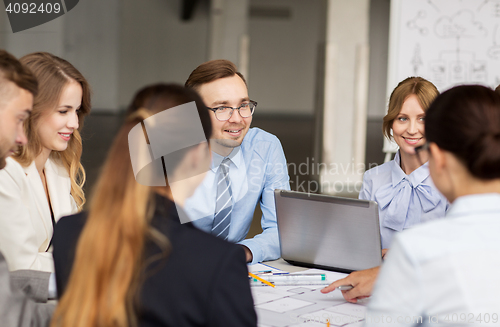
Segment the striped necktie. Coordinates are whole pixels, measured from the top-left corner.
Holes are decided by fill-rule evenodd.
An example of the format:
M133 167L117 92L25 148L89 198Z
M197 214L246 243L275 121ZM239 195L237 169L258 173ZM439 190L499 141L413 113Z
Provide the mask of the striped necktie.
M215 214L211 233L216 236L226 240L228 239L229 229L231 221L232 203L232 199L231 182L229 178L229 169L230 159L226 157L221 163L219 169L217 181L217 193Z

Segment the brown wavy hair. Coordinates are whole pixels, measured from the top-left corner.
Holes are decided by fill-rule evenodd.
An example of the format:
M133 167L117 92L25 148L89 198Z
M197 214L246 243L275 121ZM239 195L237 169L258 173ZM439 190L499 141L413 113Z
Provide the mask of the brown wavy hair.
M399 114L406 99L413 94L417 96L418 102L425 113L433 101L439 94L439 92L434 84L421 77L409 77L402 81L401 81L391 94L388 107L388 112L383 119L383 133L386 138L390 140L391 138L391 131L394 121Z
M168 239L149 225L153 214L155 188L142 185L136 182L129 153L128 135L131 129L148 117L166 109L195 100L206 138L209 139L211 134L211 123L209 114L201 99L194 91L175 84L159 84L142 89L148 92L154 89L155 98L145 97L142 102L136 97L135 101L148 106L139 108L129 116L117 135L109 152L91 200L87 221L79 239L71 275L66 288L52 319L51 327L68 326L79 327L102 326L125 327L137 325L136 308L141 280L141 274L148 265L157 258L145 258L143 253L145 240L153 240L163 251L163 259L168 254L169 246Z
M13 158L23 166L29 166L42 151L41 141L37 132L41 117L56 108L64 88L70 80L74 80L80 84L83 92L80 110L78 114L79 128L74 131L65 151L52 151L50 157L60 163L68 172L71 182L71 194L80 210L86 201L83 189L86 177L84 169L80 161L82 152L82 140L80 132L83 127L84 117L91 111L91 92L89 84L83 76L75 67L65 60L49 53L37 52L25 56L20 59L21 63L32 71L38 81L39 88L38 93L34 98L33 110L29 118L23 126L29 143L19 148Z

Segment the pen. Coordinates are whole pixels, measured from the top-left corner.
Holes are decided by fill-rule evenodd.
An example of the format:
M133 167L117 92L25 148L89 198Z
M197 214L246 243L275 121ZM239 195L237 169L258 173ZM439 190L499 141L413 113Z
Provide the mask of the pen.
M272 271L270 270L266 271L260 271L252 272L256 275L261 275L268 274L272 274Z
M249 272L248 274L256 280L257 280L263 283L272 287L274 287L276 286L267 281L254 274Z
M274 275L265 276L264 279L270 282L282 282L287 281L285 282L298 281L326 281L326 274L292 274L280 275L276 275L272 274Z
M351 285L341 285L337 287L337 289L342 291L343 290L349 290L353 289L353 286Z

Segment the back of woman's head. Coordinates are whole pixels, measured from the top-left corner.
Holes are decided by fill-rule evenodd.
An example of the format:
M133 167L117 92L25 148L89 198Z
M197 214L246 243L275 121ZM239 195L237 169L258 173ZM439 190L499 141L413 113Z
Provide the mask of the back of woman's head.
M143 257L144 241L149 239L156 243L166 254L168 250L168 240L148 225L152 216L153 194L152 187L141 185L135 179L130 157L128 137L131 130L145 119L164 110L195 100L202 127L208 140L211 134L211 123L208 111L195 91L173 84L162 84L161 91L145 98L145 102L130 115L118 133L109 152L94 192L86 225L79 239L72 272L65 292L54 315L52 326L136 326L135 301L140 283L139 277L147 259ZM186 125L186 134L191 130Z
M426 117L425 131L428 142L434 142L441 148L454 154L467 168L472 175L481 179L491 179L500 178L500 96L491 89L483 86L475 85L465 85L452 88L438 96L427 112Z
M411 95L416 95L418 101L424 112L426 112L433 100L438 96L439 92L436 87L432 83L421 77L409 77L399 83L392 93L389 100L388 111L386 115L383 119L383 133L389 140L391 137L391 131L393 123L401 111L401 110L406 99Z
M51 151L51 157L59 160L68 172L71 182L71 193L80 209L86 201L82 188L85 181L85 172L80 162L82 151L82 141L80 132L83 127L84 118L91 110L91 93L89 84L80 72L71 64L65 60L49 53L37 52L25 56L20 59L21 63L32 71L38 82L38 92L34 99L33 109L31 114L24 124L24 128L28 141L26 145L20 147L17 153L13 157L24 166L28 166L42 151L42 145L38 131L42 117L55 111L65 86L72 80L78 82L82 88L82 98L81 106L78 112L79 128L74 130L67 147L64 151Z
M168 108L194 101L196 105L200 118L206 139L209 140L212 132L211 120L207 109L199 95L194 90L189 89L177 84L169 84L159 83L144 87L136 93L129 106L127 112L127 121L144 119Z

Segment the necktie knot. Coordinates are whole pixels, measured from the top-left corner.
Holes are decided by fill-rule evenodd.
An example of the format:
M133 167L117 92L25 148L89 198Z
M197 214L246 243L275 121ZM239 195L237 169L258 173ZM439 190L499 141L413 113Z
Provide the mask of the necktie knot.
M221 170L222 169L226 172L230 171L229 170L230 163L230 159L226 157L221 163L220 166Z

